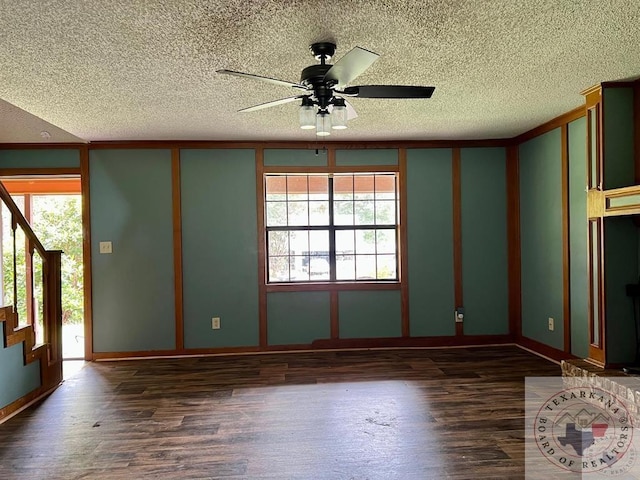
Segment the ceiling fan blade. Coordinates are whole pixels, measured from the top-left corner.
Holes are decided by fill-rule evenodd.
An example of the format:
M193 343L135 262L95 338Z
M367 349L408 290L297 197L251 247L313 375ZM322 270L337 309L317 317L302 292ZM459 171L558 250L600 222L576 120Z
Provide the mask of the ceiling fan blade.
M306 95L299 95L297 96L289 97L277 100L264 103L250 107L239 110L239 112L251 112L275 106L293 102L302 98Z
M271 78L257 75L234 71L230 70L222 69L217 71L217 73L230 75L252 79L258 80L278 85L297 88L307 90L307 87L300 84Z
M337 81L336 88L341 88L348 84L370 67L380 56L376 53L366 50L360 47L355 47L334 64L325 74L324 81L330 80Z
M346 88L340 93L349 96L356 96L362 98L400 98L410 99L431 98L435 88L430 86L411 86L389 85L367 85L363 86L354 86Z

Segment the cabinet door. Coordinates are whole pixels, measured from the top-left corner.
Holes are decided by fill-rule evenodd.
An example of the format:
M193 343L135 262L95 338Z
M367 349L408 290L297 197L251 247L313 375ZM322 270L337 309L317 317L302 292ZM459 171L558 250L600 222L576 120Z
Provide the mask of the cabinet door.
M603 241L602 218L589 219L589 227L588 231L589 239L588 243L589 255L588 267L589 283L589 358L595 362L602 365L606 363L605 353L604 328L603 287L603 272L602 263Z
M603 181L602 148L602 130L601 126L602 122L601 105L600 94L596 95L590 95L587 100L587 165L588 189L595 189L602 190Z

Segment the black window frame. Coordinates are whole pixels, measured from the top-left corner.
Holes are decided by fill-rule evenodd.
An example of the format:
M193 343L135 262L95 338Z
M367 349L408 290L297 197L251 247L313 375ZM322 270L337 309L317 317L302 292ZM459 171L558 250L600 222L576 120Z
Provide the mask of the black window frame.
M264 228L265 250L265 280L267 285L300 285L320 283L356 283L397 284L401 283L400 272L401 261L400 240L401 231L400 227L401 201L399 172L394 170L377 171L370 171L306 173L299 172L264 173L263 181L265 185L263 199L265 218ZM314 176L323 176L328 178L328 194L329 220L327 225L299 225L269 226L267 218L268 203L280 201L288 205L289 199L271 201L267 199L268 195L266 184L268 177L311 177ZM310 274L309 280L291 279L291 268L288 280L271 280L270 275L269 232L291 232L293 231L327 231L329 236L329 279L312 279ZM395 250L392 254L395 259L395 278L357 278L357 263L354 267L355 278L343 279L337 279L336 257L340 255L336 250L336 231L360 231L393 231L395 239ZM354 219L353 224L343 225L335 225L334 179L338 176L349 176L353 178L360 176L374 176L374 224L355 224L355 204L353 213ZM394 196L393 201L395 208L395 223L389 224L375 224L376 205L375 190L375 180L376 176L392 176L394 180ZM376 274L378 270L377 265L379 255L392 255L388 253L378 254L376 241L373 255L376 263ZM358 257L354 240L354 257ZM289 259L296 256L289 251ZM352 199L355 203L355 185ZM309 193L309 183L307 179L307 193Z

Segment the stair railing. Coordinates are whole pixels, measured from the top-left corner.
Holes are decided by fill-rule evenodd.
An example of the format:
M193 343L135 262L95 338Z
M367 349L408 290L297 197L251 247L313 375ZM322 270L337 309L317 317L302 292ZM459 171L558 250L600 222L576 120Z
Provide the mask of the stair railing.
M4 320L4 343L0 348L24 342L25 364L40 360L41 382L40 390L44 393L59 384L62 379L62 311L61 288L61 250L47 250L35 234L19 207L0 181L0 217L2 221L0 244L0 260L2 275L0 286L0 300L3 306L0 310L0 320ZM5 251L7 228L11 236L10 252ZM0 404L0 420L3 415L4 406Z

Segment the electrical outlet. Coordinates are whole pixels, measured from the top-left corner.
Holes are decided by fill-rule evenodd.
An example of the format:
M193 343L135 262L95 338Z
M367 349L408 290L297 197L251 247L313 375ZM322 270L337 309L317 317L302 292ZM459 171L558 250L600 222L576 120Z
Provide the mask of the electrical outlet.
M213 317L212 320L212 329L220 329L221 327L220 317Z
M548 319L548 327L549 331L554 331L554 319L550 317Z
M104 242L99 242L99 250L100 254L111 254L112 252L112 242L108 241L102 241Z

